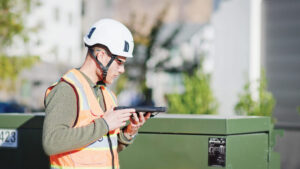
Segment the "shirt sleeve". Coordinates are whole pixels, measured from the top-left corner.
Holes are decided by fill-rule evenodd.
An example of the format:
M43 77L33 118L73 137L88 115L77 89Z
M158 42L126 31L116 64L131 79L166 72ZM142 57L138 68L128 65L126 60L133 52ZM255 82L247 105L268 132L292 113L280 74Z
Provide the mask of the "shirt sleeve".
M69 151L85 146L99 139L108 133L108 128L105 122L102 118L97 119L92 123L86 126L75 128L72 127L74 124L77 117L77 102L75 93L72 87L68 84L64 82L60 82L57 86L54 87L47 97L45 101L45 116L43 128L43 147L46 154L52 155Z
M121 129L119 134L118 135L118 152L122 151L123 150L128 146L134 142L134 139L129 140L129 138L128 140L124 134L123 129Z

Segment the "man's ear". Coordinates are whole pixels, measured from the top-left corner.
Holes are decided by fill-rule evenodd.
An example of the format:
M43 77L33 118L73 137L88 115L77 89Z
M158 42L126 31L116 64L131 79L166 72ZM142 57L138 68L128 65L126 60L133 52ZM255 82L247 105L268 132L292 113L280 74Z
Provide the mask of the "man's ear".
M103 61L104 55L105 54L103 50L97 49L95 49L97 59L100 61Z

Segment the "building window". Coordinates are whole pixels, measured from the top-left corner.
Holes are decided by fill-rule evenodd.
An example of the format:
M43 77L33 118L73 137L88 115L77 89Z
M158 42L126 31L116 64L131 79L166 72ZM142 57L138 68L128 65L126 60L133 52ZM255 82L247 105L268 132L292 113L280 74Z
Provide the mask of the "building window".
M106 7L111 7L112 5L112 1L110 0L106 0Z
M54 10L54 13L55 21L59 22L60 18L60 11L58 7L57 6Z
M72 59L72 48L69 48L68 51L68 58L71 59Z
M58 50L58 46L54 46L52 49L51 53L52 53L56 61L58 61L58 55L59 51Z
M39 38L36 42L36 46L41 46L42 44L41 40Z
M33 86L36 87L40 86L42 83L42 82L38 80L34 80L36 81L33 81Z
M85 14L85 9L86 5L85 4L85 0L82 0L81 11L81 15L84 16Z
M70 26L71 24L72 26L73 20L73 16L71 12L70 11L68 18Z

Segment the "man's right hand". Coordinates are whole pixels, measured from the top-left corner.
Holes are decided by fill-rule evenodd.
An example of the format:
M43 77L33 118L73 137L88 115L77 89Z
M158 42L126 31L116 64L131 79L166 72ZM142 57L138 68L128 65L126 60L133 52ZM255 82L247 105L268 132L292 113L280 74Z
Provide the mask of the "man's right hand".
M126 125L126 121L128 121L133 113L135 113L135 109L123 109L121 110L110 110L105 112L103 116L103 118L106 122L108 124L109 130L110 131L111 131L124 126Z

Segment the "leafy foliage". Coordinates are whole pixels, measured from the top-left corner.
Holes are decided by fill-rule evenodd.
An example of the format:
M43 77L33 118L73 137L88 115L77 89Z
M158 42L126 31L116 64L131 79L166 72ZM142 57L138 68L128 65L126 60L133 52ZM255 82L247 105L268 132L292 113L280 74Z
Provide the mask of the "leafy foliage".
M27 35L29 30L24 26L24 17L30 10L31 5L33 0L1 0L0 5L0 68L1 66L0 73L0 89L13 90L15 86L14 84L20 72L25 68L31 67L35 62L39 60L38 56L13 56L5 50L12 45L15 37L21 38L26 43L28 39Z
M186 92L182 98L180 94L173 94L166 96L171 107L169 112L182 112L206 114L211 114L216 113L217 105L209 85L209 76L203 73L203 69L197 70L200 66L200 59L197 58L192 61L185 61L183 56L179 56L182 60L183 64L181 65L170 66L170 61L175 58L172 55L172 50L178 49L174 42L183 29L183 23L172 25L169 30L167 37L161 39L160 37L164 31L166 26L171 26L164 24L165 16L166 18L170 5L168 1L157 15L157 16L149 28L147 33L141 32L142 28L147 27L147 21L151 20L145 14L141 22L137 21L136 15L132 13L130 24L127 25L133 34L135 43L135 53L136 59L127 62L126 72L135 72L133 73L126 73L126 78L136 81L140 87L140 91L143 93L145 100L142 102L150 105L153 104L152 97L152 90L146 84L146 74L150 72L153 73L164 72L182 75L184 77L185 81ZM166 56L157 59L158 53L164 53ZM184 111L178 111L179 106ZM186 111L186 107L192 108L190 110ZM120 80L120 84L124 84L121 78ZM195 102L196 106L193 105ZM183 74L182 72L187 72ZM121 86L125 85L118 85ZM194 106L187 106L192 105Z
M131 20L127 25L133 34L135 45L134 55L138 58L127 62L128 67L126 68L127 72L136 72L134 73L125 73L123 76L138 83L139 88L145 99L143 102L149 104L153 104L152 97L152 89L146 85L146 76L147 72L151 71L160 72L158 71L171 72L164 67L164 63L166 63L170 60L170 56L156 63L153 67L149 67L147 64L151 59L155 57L154 52L155 49L162 49L170 51L173 46L172 45L173 40L177 37L182 25L178 25L170 34L170 35L163 40L163 42L159 42L159 37L164 25L164 20L169 10L170 2L167 2L162 9L157 15L155 19L151 22L151 17L144 15L141 23L138 20L137 14L132 13ZM149 28L148 29L147 33L143 32L141 28L145 27ZM147 23L151 23L150 27ZM179 70L184 71L184 67L183 69Z
M168 112L172 114L216 114L217 112L218 104L216 100L210 87L210 76L209 74L205 74L202 68L195 70L190 76L187 72L183 74L184 80L184 84L185 90L183 94L179 94L177 93L173 94L169 94L166 96L168 101L169 107Z
M259 116L267 116L272 117L273 107L274 109L275 104L275 100L272 94L268 91L267 90L267 82L266 77L264 72L261 73L262 76L260 80L258 80L259 84L258 90L258 94L259 96L257 100L254 100L251 93L250 88L250 83L248 82L244 87L244 92L241 94L239 94L239 100L235 107L235 112L240 115Z
M26 29L25 29L23 21L24 17L24 14L28 13L30 9L30 0L1 0L0 5L0 42L1 46L0 47L0 51L3 52L3 49L9 45L11 45L14 36L19 36L24 39L23 40L27 41L27 37L24 33Z
M143 22L141 26L139 26L139 28L133 27L139 23L136 19L136 14L132 14L131 21L131 23L127 25L133 34L135 45L134 55L138 55L136 50L140 47L143 48L144 52L145 53L141 54L138 57L140 58L128 63L128 65L127 69L129 70L131 67L137 70L133 70L140 73L133 75L136 77L130 77L133 76L127 73L123 75L130 79L135 79L139 84L140 90L143 94L145 97L145 102L150 103L152 102L152 96L150 91L151 91L146 84L146 73L148 69L147 64L147 63L151 58L153 55L152 53L154 48L157 47L156 45L159 33L163 25L163 20L168 10L168 4L165 4L165 6L160 12L157 16L158 16L154 21L154 22L150 27L149 32L145 34L145 33L140 32L140 28L142 27L148 23L144 22ZM146 15L145 14L143 21L147 21L148 19ZM132 65L134 66L129 66Z
M3 56L4 55L0 56L0 68L1 66L0 73L0 89L2 89L6 87L8 87L7 90L13 90L14 88L14 84L19 74L23 69L31 67L31 66L39 60L39 57L37 56L29 56L23 57L13 56L11 57Z

